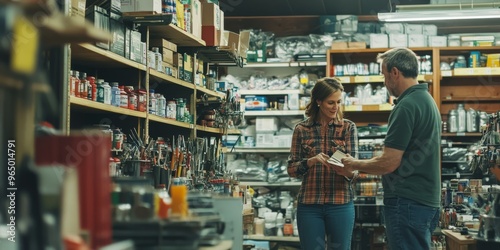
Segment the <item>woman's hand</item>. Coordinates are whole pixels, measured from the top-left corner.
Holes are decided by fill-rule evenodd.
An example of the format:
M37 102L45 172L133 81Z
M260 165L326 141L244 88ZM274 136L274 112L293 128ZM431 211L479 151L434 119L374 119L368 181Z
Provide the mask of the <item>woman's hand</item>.
M307 165L310 167L314 166L316 163L320 163L324 165L331 165L326 161L330 158L327 154L323 153L320 153L312 157L307 160Z
M348 154L347 153L347 157L342 158L341 160L344 165L345 166L341 166L334 164L328 163L328 165L332 167L335 171L337 174L342 175L350 179L354 176L353 170L351 165L350 164L356 158L354 158Z

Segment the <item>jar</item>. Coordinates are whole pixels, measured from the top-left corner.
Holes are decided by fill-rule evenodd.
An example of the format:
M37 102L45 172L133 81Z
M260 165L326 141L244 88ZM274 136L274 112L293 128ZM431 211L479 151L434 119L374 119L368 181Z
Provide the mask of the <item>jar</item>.
M459 132L458 131L458 122L457 111L455 110L450 110L448 116L448 132L453 133Z
M146 110L146 104L147 94L145 90L141 89L142 90L137 90L137 110L143 112L147 111Z
M119 86L120 92L120 107L123 108L128 108L128 94L125 92L124 87L125 86Z
M477 118L478 118L477 113L474 109L470 108L469 109L467 112L467 123L466 128L467 132L476 132L478 131Z
M120 129L114 129L113 132L113 136L112 149L114 150L118 150L118 151L122 150L123 140L123 134Z
M116 107L120 107L121 96L119 87L118 86L118 82L112 82L111 93L111 105L115 106Z
M111 96L112 98L111 92L111 88L108 82L103 82L102 86L104 89L104 104L106 104L110 105L111 103Z
M162 55L159 51L159 48L157 47L153 47L152 50L154 52L156 65L152 65L152 69L153 68L160 72L163 72L163 66L162 64L163 60Z
M157 107L157 101L155 95L155 91L154 89L150 89L149 92L149 111L148 111L150 114L157 115L156 109Z
M458 104L457 110L457 114L458 128L457 132L466 132L466 112L464 106L464 104Z
M166 115L166 100L164 96L160 94L156 94L157 104L157 112L158 116L165 117Z
M87 95L87 99L91 100L96 101L97 88L96 81L95 77L91 76L88 76L87 78L88 84Z
M177 112L176 113L175 119L179 121L182 121L184 117L184 113L185 107L184 99L179 97L176 109Z
M79 72L77 71L71 71L70 84L70 95L73 96L80 96L78 95L80 94L76 95L76 92L78 92L79 86Z
M115 187L112 193L112 198L114 221L149 221L155 218L155 207L154 203L155 191L148 179L130 177L126 178L113 178L113 180Z
M79 97L87 99L88 88L87 75L84 71L80 76L79 93Z
M97 102L104 103L104 88L102 82L101 82L98 80L96 84L97 85L96 87L97 93L96 100Z
M177 105L175 101L171 100L170 102L169 100L166 109L166 117L170 119L176 119L176 107Z
M136 110L137 98L134 92L134 88L131 86L127 86L126 85L125 90L128 95L128 109L135 110Z

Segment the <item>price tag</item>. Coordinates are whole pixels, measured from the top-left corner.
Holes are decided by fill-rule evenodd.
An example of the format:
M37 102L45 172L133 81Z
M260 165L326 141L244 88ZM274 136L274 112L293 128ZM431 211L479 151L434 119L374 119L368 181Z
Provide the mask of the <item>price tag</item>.
M492 75L492 69L490 68L484 68L485 74L486 75Z
M452 71L448 71L450 70L446 71L442 71L441 74L443 77L451 77L452 75Z
M350 83L350 77L338 77L342 84L343 82L343 84L346 83Z
M455 135L460 136L465 136L465 132L457 132L457 134Z
M194 125L193 124L189 124L189 128L192 129L194 128Z

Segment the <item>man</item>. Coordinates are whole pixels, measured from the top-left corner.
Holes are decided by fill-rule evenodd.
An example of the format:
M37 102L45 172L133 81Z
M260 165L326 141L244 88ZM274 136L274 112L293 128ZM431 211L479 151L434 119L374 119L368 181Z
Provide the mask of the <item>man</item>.
M428 85L417 81L418 71L418 59L414 52L405 48L394 48L380 55L376 58L382 61L382 72L385 78L385 84L390 94L396 97L395 105L389 117L387 134L385 139L383 154L368 160L358 160L349 156L342 159L343 167L332 165L338 174L348 174L355 170L371 174L382 175L384 194L384 216L389 249L431 249L431 236L439 220L440 194L440 152L441 120L440 113L432 97L428 92Z

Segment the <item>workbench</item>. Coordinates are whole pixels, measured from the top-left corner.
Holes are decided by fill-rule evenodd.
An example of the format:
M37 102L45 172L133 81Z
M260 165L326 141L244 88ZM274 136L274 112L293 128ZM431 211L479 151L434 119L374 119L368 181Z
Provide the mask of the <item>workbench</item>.
M469 238L465 236L467 235L462 235L458 232L454 232L451 230L443 230L441 231L446 237L446 250L476 250L476 240L473 238Z

